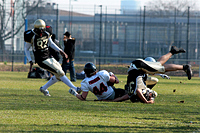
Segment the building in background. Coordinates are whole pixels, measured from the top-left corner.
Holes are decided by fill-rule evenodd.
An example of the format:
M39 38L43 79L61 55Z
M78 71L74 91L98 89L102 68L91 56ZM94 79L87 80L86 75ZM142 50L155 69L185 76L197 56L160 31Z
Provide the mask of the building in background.
M139 9L140 11L141 4L141 0L121 0L121 14L135 14Z

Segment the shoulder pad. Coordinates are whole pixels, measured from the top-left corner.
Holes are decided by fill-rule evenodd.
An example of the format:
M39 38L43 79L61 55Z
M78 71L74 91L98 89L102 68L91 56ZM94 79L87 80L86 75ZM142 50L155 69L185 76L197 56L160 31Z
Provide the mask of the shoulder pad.
M31 43L33 41L31 41L34 35L34 32L32 30L28 30L24 32L24 41L27 42Z
M52 36L49 32L45 31L46 35L47 33L48 38L50 38Z

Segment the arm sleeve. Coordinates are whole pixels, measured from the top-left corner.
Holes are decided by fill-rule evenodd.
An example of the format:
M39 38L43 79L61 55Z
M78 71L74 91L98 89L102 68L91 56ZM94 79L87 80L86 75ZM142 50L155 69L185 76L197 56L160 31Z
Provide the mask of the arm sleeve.
M110 79L110 75L109 74L106 70L102 70L98 73L101 73L99 74L107 83Z
M52 41L51 36L48 40L49 46L55 50L57 51L61 51L61 49Z
M26 42L25 47L25 53L27 58L29 62L32 61L29 49L30 49L31 45L30 43Z

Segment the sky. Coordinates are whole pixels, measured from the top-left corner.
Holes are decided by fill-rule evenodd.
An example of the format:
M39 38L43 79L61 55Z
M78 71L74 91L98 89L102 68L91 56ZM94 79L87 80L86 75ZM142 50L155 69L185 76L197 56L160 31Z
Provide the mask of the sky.
M115 9L120 9L121 4L121 0L49 0L49 2L56 2L54 3L58 4L59 8L64 10L68 10L69 8L69 3L71 3L72 7L73 8L69 9L74 11L89 14L87 13L96 12L94 13L100 12L100 7L99 9L98 5L102 5L102 9L104 12L106 8L107 10L108 15L110 13L114 13L115 11ZM148 0L133 0L135 1L139 1L141 2L141 6L144 6L144 3L150 1Z

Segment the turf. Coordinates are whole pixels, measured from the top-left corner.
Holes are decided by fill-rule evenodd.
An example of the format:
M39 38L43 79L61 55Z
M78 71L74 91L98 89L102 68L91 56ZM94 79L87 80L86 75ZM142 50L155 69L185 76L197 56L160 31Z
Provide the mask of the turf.
M105 102L93 101L97 98L90 92L87 98L87 101L80 101L72 95L68 93L69 87L62 82L58 82L49 88L51 97L45 97L39 90L40 86L44 85L47 81L44 79L27 79L27 72L0 72L0 104L0 132L54 132L58 133L69 132L112 132L188 132L200 132L200 96L199 85L200 81L198 77L193 78L189 80L185 77L171 77L171 80L159 78L159 83L153 88L158 92L158 96L155 100L155 104L132 103L129 101L114 103L116 102ZM115 87L119 88L123 88L126 82L126 75L117 75L121 82ZM72 82L77 86L80 86L81 79L76 82Z

